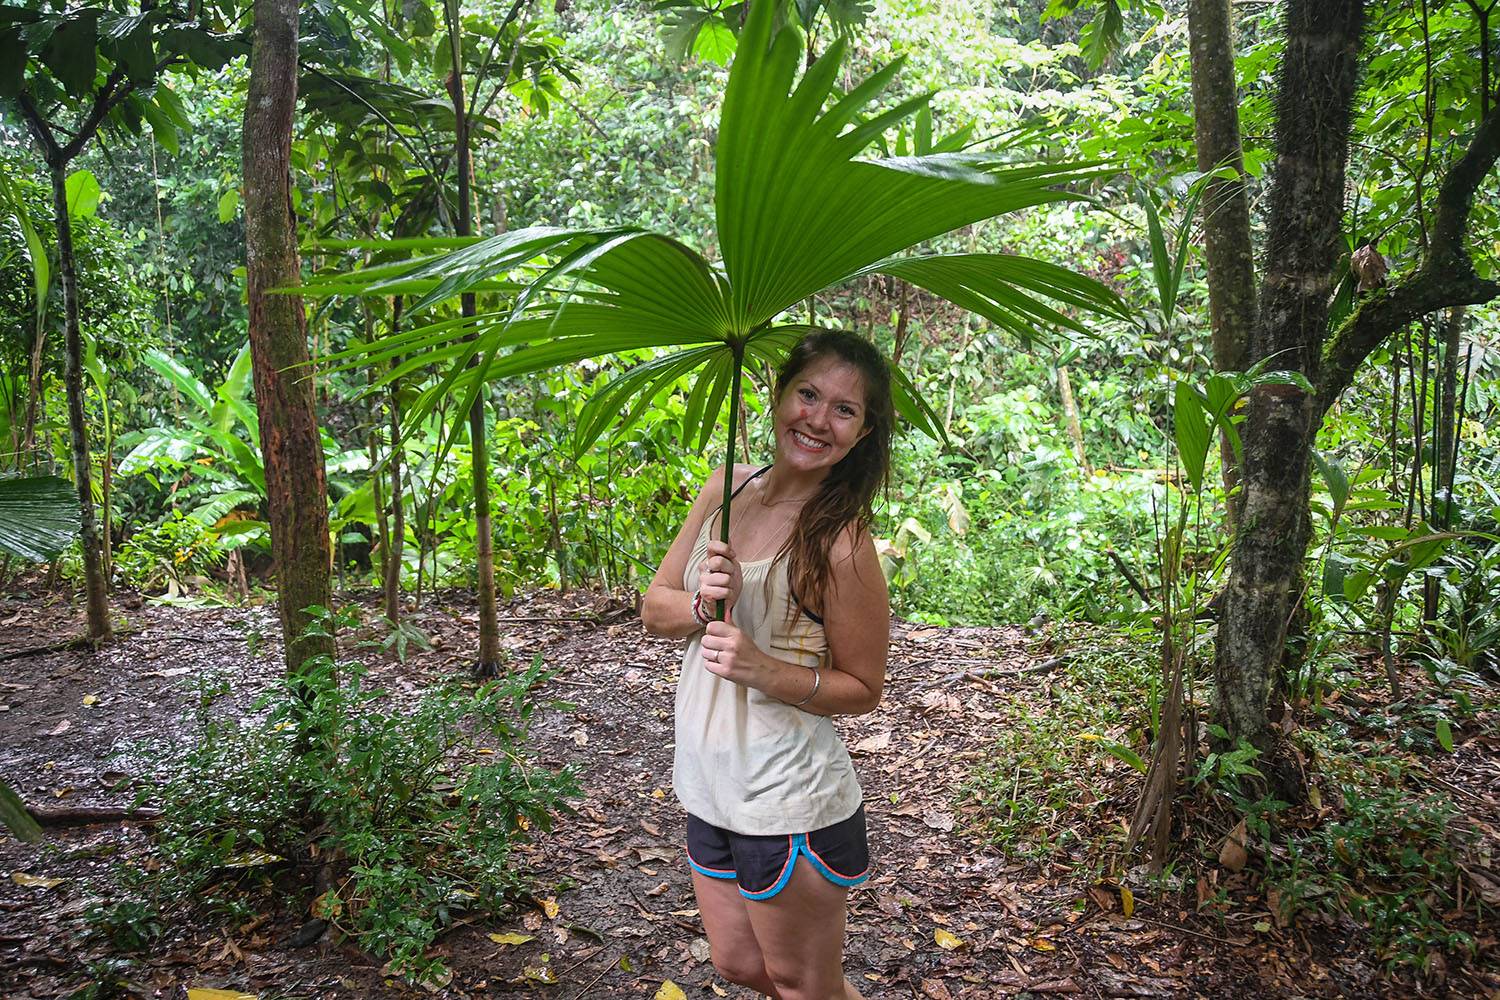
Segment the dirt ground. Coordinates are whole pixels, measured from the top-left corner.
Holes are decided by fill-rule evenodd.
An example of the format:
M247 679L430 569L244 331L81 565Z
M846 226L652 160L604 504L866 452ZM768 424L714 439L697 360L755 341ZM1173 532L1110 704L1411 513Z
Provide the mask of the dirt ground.
M958 787L1007 718L1003 690L1043 684L1050 673L1067 669L1017 629L936 628L897 622L886 699L871 715L838 720L864 785L875 876L852 894L846 970L868 997L955 1000L1013 996L1287 998L1439 995L1500 997L1500 976L1491 969L1455 966L1429 982L1387 979L1370 953L1341 950L1347 936L1271 926L1252 905L1220 918L1196 913L1191 888L1171 895L1135 884L1133 914L1122 914L1119 894L1065 863L1013 860L973 835ZM585 796L549 836L524 851L537 896L504 921L464 923L440 939L455 975L439 990L422 990L382 976L381 962L333 934L304 949L287 944L307 912L282 908L237 927L175 926L124 972L130 995L180 999L187 987L238 990L261 997L530 996L566 998L653 997L669 979L690 996L749 996L719 981L712 968L681 850L683 816L670 791L672 689L681 645L647 637L631 609L592 594L546 592L515 599L501 612L506 647L519 663L539 652L557 672L545 693L577 704L573 712L547 712L536 723L537 752L545 764L579 766ZM192 677L218 671L230 680L233 698L247 705L281 670L275 613L269 608L123 607L129 632L104 650L33 651L81 633L77 611L58 599L15 595L0 600L0 724L0 773L31 805L55 810L127 805L129 779L152 768L152 759L130 748L186 730ZM113 865L147 857L150 824L114 821L89 825L53 825L41 846L0 839L0 996L65 997L99 979L110 955L82 920ZM413 620L439 644L402 664L364 656L374 679L398 694L414 692L462 670L475 633L472 608L457 594L451 603L417 612ZM1497 826L1496 784L1466 791ZM1133 785L1122 774L1111 821L1128 820ZM533 937L521 945L498 945L489 936L510 929ZM986 679L957 676L977 663L992 671Z

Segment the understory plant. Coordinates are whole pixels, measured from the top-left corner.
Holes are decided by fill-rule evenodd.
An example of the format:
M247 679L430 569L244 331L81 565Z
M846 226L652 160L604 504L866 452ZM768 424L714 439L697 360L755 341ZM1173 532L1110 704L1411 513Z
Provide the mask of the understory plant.
M224 687L203 689L194 740L140 796L161 808L156 843L163 870L153 873L146 901L130 894L95 914L95 922L128 943L160 913L192 901L222 913L235 913L246 878L291 875L311 914L391 963L392 970L426 983L443 976L441 961L427 956L430 945L459 914L499 912L525 883L512 851L530 836L550 829L553 815L579 790L571 768L553 772L533 762L527 747L529 726L537 709L570 707L532 694L548 677L541 660L476 689L449 687L430 690L410 705L371 683L361 665L319 657L256 701L254 714L217 710Z

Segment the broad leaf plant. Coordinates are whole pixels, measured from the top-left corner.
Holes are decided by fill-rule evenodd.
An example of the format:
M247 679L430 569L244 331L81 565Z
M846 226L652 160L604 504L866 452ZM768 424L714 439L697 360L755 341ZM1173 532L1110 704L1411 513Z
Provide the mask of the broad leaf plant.
M382 254L387 263L313 278L303 294L416 295L413 313L467 292L493 292L494 307L470 319L444 318L324 359L341 369L401 360L381 377L386 382L440 361L447 366L407 415L415 427L446 397L461 402L452 412L465 415L487 382L629 351L662 349L594 394L575 428L575 446L585 450L610 428L628 428L659 392L691 377L683 433L705 448L728 401L727 468L733 468L742 374L747 362L774 367L811 327L784 315L809 297L867 275L884 274L915 284L1028 340L1042 329L1088 334L1077 313L1124 314L1120 300L1099 282L1054 264L1000 253L924 254L913 249L946 233L1016 210L1079 197L1068 188L1099 177L1108 169L1099 163L1025 161L1014 149L877 156L885 135L926 110L931 94L922 94L878 110L874 101L894 81L903 61L889 63L843 94L834 90L846 43L839 38L806 70L804 32L776 3L752 4L728 80L716 144L715 207L720 260L715 261L677 238L628 226L576 230L539 226L507 232L454 249L452 240L406 239L359 245ZM939 437L941 422L899 371L895 383L896 407L920 430ZM726 510L732 476L725 476Z

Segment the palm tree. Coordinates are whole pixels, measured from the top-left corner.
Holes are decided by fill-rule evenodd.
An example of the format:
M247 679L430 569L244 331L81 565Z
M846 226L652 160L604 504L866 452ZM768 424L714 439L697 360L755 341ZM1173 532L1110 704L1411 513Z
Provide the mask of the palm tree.
M1120 299L1096 281L1053 264L1006 254L915 254L911 249L945 233L1018 209L1076 198L1066 188L1106 173L1102 164L1025 161L1012 148L876 158L868 156L886 132L927 108L929 93L877 112L870 106L901 69L897 59L846 93L833 93L846 44L840 38L803 73L805 36L774 2L753 3L728 80L716 146L715 207L721 261L716 262L676 238L631 227L579 230L538 227L517 230L457 249L358 271L315 278L307 292L422 295L413 311L477 289L514 290L505 305L463 321L438 321L327 359L342 368L409 357L383 377L388 380L440 360L448 367L409 413L415 427L443 398L458 398L465 414L486 382L631 350L674 348L636 366L598 392L581 416L576 443L585 448L610 426L628 426L659 391L693 375L685 424L703 448L730 399L726 467L733 468L742 369L747 360L775 365L795 341L814 326L781 320L783 313L811 296L866 275L885 274L910 282L1028 339L1041 327L1088 332L1068 311L1124 314ZM938 421L907 380L897 372L897 408L925 432L937 435ZM442 245L406 240L381 247L419 252Z

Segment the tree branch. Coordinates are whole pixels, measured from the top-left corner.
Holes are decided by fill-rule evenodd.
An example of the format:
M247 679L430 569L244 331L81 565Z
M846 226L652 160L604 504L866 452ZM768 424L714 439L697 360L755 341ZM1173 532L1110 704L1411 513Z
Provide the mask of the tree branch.
M64 163L69 162L81 152L84 146L94 134L106 115L134 89L134 83L125 82L125 71L123 66L117 66L109 75L103 87L96 93L94 103L89 113L81 122L72 140L59 151Z
M1475 194L1500 157L1500 108L1487 114L1463 155L1448 170L1436 195L1430 245L1419 267L1403 281L1362 301L1325 343L1316 393L1321 414L1326 412L1350 384L1359 365L1387 336L1426 314L1455 305L1479 305L1500 297L1500 283L1479 278L1463 242Z
M42 117L27 93L24 90L17 95L18 102L29 129L41 148L45 160L50 164L53 158L60 154L61 148L52 134L51 129Z

